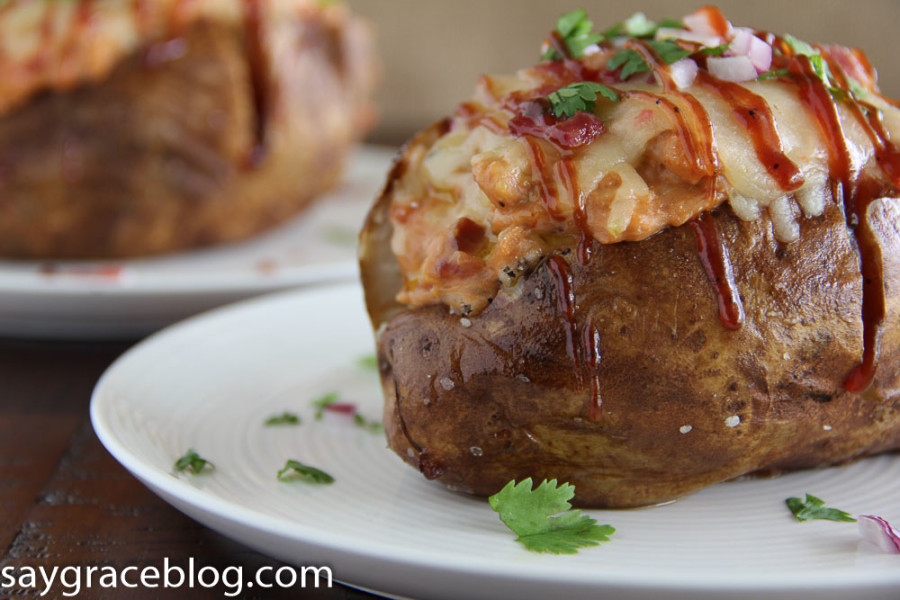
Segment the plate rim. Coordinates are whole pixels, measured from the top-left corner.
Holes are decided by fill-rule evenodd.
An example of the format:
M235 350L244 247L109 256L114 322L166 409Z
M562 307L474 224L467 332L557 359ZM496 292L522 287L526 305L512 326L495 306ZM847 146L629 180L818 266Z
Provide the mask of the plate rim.
M157 495L167 494L212 517L279 538L342 554L369 557L400 566L414 566L440 570L470 577L495 578L500 575L526 581L547 583L545 568L536 569L530 561L512 564L501 559L474 555L467 557L455 556L451 563L431 552L403 550L341 533L328 534L290 520L269 515L245 505L222 498L209 491L203 491L144 462L123 444L106 421L103 411L107 388L121 363L133 360L147 349L176 340L186 331L229 319L231 314L250 313L264 314L266 305L301 299L309 301L338 294L353 293L361 297L362 291L358 282L335 282L321 286L282 291L222 306L189 318L155 333L127 350L112 363L99 379L91 395L90 418L98 438L114 458ZM835 569L823 572L769 573L761 582L759 574L740 569L713 569L701 579L653 564L655 578L639 577L634 570L628 569L625 577L609 571L602 572L604 589L721 593L812 592L820 590L873 590L900 585L900 570ZM567 584L580 588L596 589L598 579L583 570L560 565L553 568L565 575ZM218 529L208 521L191 516L213 529Z

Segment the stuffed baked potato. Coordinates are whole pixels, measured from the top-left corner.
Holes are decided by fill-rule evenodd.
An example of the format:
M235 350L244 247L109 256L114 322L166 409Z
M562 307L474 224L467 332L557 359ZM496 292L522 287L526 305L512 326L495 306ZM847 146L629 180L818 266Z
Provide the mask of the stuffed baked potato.
M404 460L451 488L481 495L494 494L513 478L557 479L576 485L576 501L582 506L627 507L659 503L736 476L833 464L900 447L900 151L900 110L878 93L873 71L861 53L733 27L717 10L707 8L687 17L682 29L663 29L634 18L619 27L619 36L601 41L586 36L583 13L564 16L546 46L545 61L512 77L484 77L473 100L411 141L396 163L361 235L361 265L366 298L376 336L389 444Z
M38 0L0 4L0 257L95 258L146 255L239 240L284 221L337 182L347 155L372 123L371 95L375 70L369 28L342 4L309 0L123 0L64 2L57 0Z

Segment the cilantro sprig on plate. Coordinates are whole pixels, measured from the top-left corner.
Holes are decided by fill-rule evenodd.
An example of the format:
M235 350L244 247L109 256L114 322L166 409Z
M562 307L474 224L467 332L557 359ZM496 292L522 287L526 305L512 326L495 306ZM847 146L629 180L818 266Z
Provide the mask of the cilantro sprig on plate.
M583 514L580 510L573 510L569 501L574 497L575 487L567 483L557 485L557 480L545 481L532 490L533 480L529 478L518 483L511 481L499 492L489 498L490 505L500 518L517 536L517 541L530 551L541 553L564 554L576 554L580 548L595 546L608 540L616 530L608 525L598 525L596 520Z
M283 426L296 426L301 424L301 420L299 416L293 413L285 411L283 413L271 416L264 421L264 426L268 427Z
M195 474L199 474L206 469L214 469L214 465L209 461L201 456L193 449L189 449L183 456L176 460L174 464L174 468L176 472L181 472L190 471Z
M296 479L303 480L309 483L320 484L333 484L335 480L333 476L315 467L305 464L293 459L286 460L285 467L278 471L277 478L280 481L288 481Z
M828 520L840 522L856 522L857 520L848 513L839 509L827 507L825 505L825 501L811 494L807 493L804 501L796 497L787 498L785 502L792 513L798 521L822 520Z

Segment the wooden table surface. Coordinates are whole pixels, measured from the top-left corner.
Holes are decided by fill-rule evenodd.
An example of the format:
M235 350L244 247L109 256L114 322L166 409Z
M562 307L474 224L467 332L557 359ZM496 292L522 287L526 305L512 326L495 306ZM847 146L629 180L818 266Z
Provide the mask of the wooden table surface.
M106 342L43 342L0 340L0 549L0 574L7 566L21 567L111 566L121 571L124 567L152 565L161 568L165 557L173 564L185 564L193 557L196 565L217 567L242 566L246 576L261 566L282 567L282 563L256 553L187 518L154 495L113 459L98 441L89 421L89 401L93 386L104 370L130 344ZM223 598L227 589L94 589L80 593L80 598ZM332 589L245 589L240 598L372 599L371 595L335 584ZM38 597L39 589L4 589L0 578L0 597ZM44 598L62 598L63 588L57 586Z

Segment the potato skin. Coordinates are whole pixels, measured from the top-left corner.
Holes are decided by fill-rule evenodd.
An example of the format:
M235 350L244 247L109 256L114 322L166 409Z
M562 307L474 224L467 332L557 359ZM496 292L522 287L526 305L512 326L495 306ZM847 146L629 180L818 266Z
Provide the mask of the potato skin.
M244 239L281 222L303 210L314 197L336 184L346 156L368 128L370 75L359 71L372 69L367 29L354 24L345 31L311 23L297 42L298 54L290 68L273 73L272 109L267 111L265 154L256 166L247 163L255 144L256 112L244 27L200 20L185 29L178 39L185 49L184 56L159 63L150 60L155 41L134 55L124 58L104 80L82 84L69 92L42 92L0 117L0 256L19 258L112 258L155 254Z
M390 447L408 463L451 488L480 495L494 494L513 478L557 479L575 484L578 505L597 507L630 507L660 503L733 477L833 464L900 447L900 201L888 198L875 203L869 215L880 240L885 270L887 306L878 375L867 393L851 394L842 387L845 376L859 363L863 352L862 291L858 252L839 203L831 201L823 217L802 219L800 241L786 246L776 241L769 220L740 221L725 207L713 213L729 251L747 317L743 328L730 332L719 320L716 295L699 258L696 238L690 226L669 229L641 242L596 246L593 260L582 265L572 252L560 258L546 258L513 289L504 289L482 313L464 322L441 305L412 309L389 304L388 295L399 283L382 263L376 276L375 263L384 259L390 225L385 216L391 189L390 182L361 237L363 278L375 329L385 397L385 426ZM593 324L599 334L601 359L589 376L596 377L602 401L599 417L591 419L592 387L589 377L579 384L567 339L568 324L551 260L565 260L572 276L577 332ZM431 130L413 143L413 148L437 134ZM403 171L402 159L393 176Z

